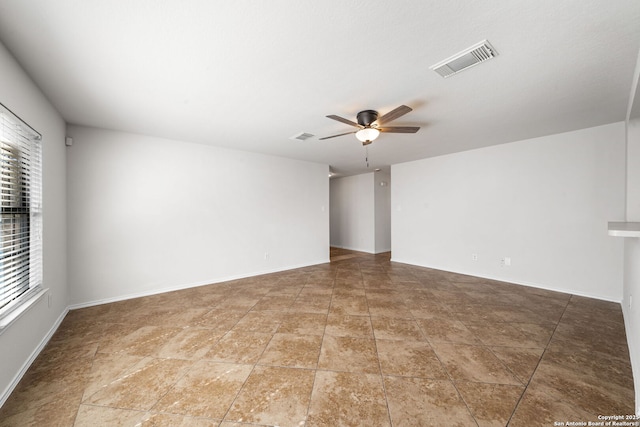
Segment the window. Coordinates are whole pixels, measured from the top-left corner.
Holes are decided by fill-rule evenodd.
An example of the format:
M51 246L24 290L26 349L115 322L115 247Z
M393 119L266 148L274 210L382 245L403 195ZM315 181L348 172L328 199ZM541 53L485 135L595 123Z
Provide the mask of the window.
M35 293L41 290L42 276L42 248L41 237L42 225L41 202L41 135L0 104L0 255L0 320L32 297Z

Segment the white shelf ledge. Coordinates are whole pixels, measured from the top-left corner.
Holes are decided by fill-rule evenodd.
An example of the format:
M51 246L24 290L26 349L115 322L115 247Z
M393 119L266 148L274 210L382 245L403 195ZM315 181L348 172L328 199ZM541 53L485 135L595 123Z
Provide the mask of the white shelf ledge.
M640 222L608 222L608 233L610 236L623 237L640 237Z

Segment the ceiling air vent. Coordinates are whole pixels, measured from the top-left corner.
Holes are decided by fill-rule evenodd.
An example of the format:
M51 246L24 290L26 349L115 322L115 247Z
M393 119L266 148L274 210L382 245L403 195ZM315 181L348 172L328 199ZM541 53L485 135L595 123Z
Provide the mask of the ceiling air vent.
M304 132L300 132L302 133L299 133L290 137L289 139L294 140L304 141L308 139L313 137L315 135Z
M439 63L432 66L430 68L445 78L449 77L459 72L497 56L497 52L496 51L487 40L485 40L464 50Z

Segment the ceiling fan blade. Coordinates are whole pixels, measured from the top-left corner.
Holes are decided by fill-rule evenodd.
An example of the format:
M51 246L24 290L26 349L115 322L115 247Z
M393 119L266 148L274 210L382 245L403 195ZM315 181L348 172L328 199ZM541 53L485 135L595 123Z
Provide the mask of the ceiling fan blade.
M319 138L319 140L324 140L341 136L345 135L352 134L356 133L358 131L354 131L350 132L334 135L326 137Z
M387 113L378 119L378 123L386 123L396 119L412 111L412 108L402 105Z
M401 126L403 127L390 127L378 128L381 132L394 133L415 133L421 128L419 127Z
M353 126L357 127L361 127L359 124L349 120L336 115L328 115L325 117L344 123Z

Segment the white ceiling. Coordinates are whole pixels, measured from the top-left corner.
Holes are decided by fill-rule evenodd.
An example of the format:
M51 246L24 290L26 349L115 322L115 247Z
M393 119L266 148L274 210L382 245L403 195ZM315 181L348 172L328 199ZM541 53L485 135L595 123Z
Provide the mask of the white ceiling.
M437 0L328 0L318 1L280 0L261 1L159 0L0 0L0 38L69 123L126 131L325 163L341 174L361 173L396 163L624 120L640 41L640 0L489 0L485 1ZM417 134L383 134L368 148L370 168L365 168L365 150L352 134L319 142L318 137L350 131L351 127L324 117L330 113L354 120L358 110L374 109L383 114L404 103L415 110L392 123L423 127ZM486 38L500 54L497 58L444 80L428 67ZM303 142L288 139L303 130L317 136Z

